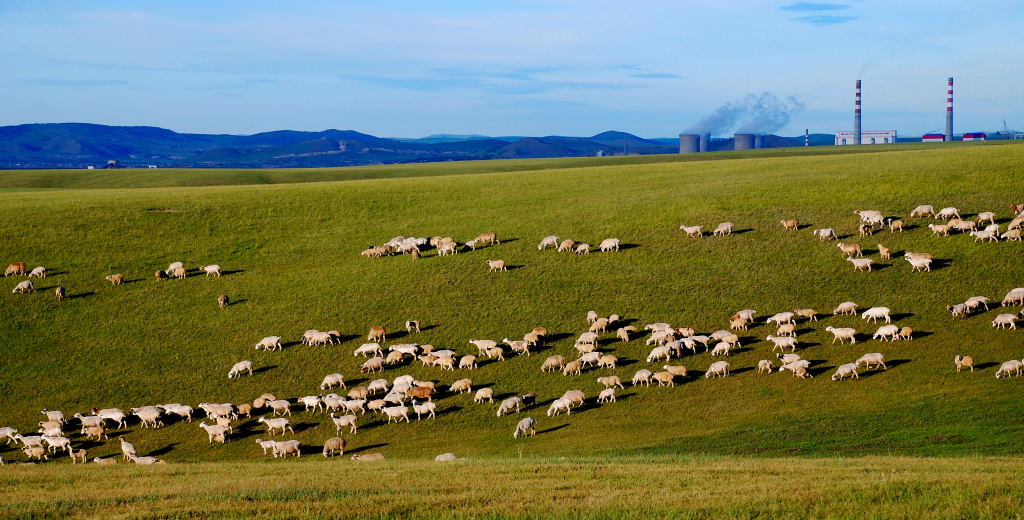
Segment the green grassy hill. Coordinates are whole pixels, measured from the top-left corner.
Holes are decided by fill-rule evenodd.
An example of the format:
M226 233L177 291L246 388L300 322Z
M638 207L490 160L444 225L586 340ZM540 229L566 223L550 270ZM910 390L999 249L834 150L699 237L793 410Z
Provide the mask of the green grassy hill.
M0 425L33 430L43 408L85 413L90 407L128 407L162 403L245 402L267 391L289 398L320 393L317 386L325 373L343 372L350 385L407 373L446 385L465 376L503 396L534 392L539 403L520 414L497 418L494 405L475 405L470 395L440 394L438 419L386 426L377 416L360 417L360 433L346 436L352 451L381 451L394 458L423 458L450 451L469 457L656 455L669 453L820 456L876 454L927 455L1020 455L1022 379L994 379L995 363L1024 356L1021 331L995 330L989 324L998 309L953 322L943 307L979 294L998 300L1010 289L1021 285L1021 242L976 243L969 236L933 237L925 227L929 219L907 219L907 233L843 238L863 245L877 261L876 245L935 253L940 265L932 273L911 273L908 263L896 257L871 273L856 273L834 245L813 238L813 228L834 227L845 237L855 231L854 209L877 209L904 218L919 203L959 207L964 216L991 209L1006 223L1009 203L1022 202L1019 185L1024 146L997 146L911 147L877 153L788 156L688 162L655 162L649 157L602 162L537 161L495 163L496 172L469 175L464 164L418 166L366 180L147 189L58 189L0 193L0 262L22 261L51 270L34 295L12 295L15 277L0 280L0 324L4 361ZM596 406L597 377L615 372L625 379L647 364L645 338L622 344L606 334L600 347L624 359L617 371L588 369L579 377L539 372L543 358L556 353L574 357L573 338L586 329L585 312L617 313L637 326L661 320L707 332L728 327L727 316L742 308L756 308L760 317L808 306L823 312L820 321L800 324L800 354L814 361L812 381L755 373L756 361L772 357L763 322L741 334L743 347L730 358L734 375L717 381L699 377L713 359L703 353L678 360L695 374L673 388L620 389L618 403ZM483 363L478 370L449 372L405 364L373 376L360 375L352 352L372 324L399 330L406 319L419 319L428 330L396 339L474 353L468 338L517 338L537 325L550 328L556 339L532 356ZM262 458L254 439L266 437L255 418L238 422L230 443L211 446L196 423L174 423L155 431L132 426L114 432L168 461L234 461ZM82 187L152 185L202 182L203 172L104 172L101 182L68 183L66 171L1 173L0 185L11 188ZM482 231L496 231L503 243L452 256L363 258L359 251L397 236L453 236L462 243ZM833 306L847 300L892 308L898 324L919 331L913 342L864 341L877 328L856 317L830 317ZM535 249L541 237L552 234L595 244L607 236L623 239L623 251L579 256ZM345 342L323 348L291 344L279 353L253 350L263 336L280 335L293 344L308 328L342 331ZM831 382L833 368L868 352L883 352L891 363L888 372L867 371L859 381ZM335 432L327 416L295 408L293 424L302 443L318 446ZM225 276L153 282L152 273L179 259L191 267L218 262ZM590 402L569 416L545 417L546 404L568 389L584 389ZM686 239L677 226L703 224L707 230L728 219L742 231L729 237ZM854 326L863 333L857 345L832 346L826 326ZM538 436L513 441L512 426L526 414L538 419ZM255 172L213 172L209 183L248 184ZM293 175L309 181L332 177L330 170L263 174L269 183ZM258 369L253 377L225 378L231 364L250 358ZM954 374L952 357L970 353L984 369ZM93 457L117 453L117 440L85 444ZM502 258L515 267L505 273L488 273L484 260ZM792 217L809 226L797 232L784 232L778 222ZM51 296L55 285L65 286L71 297L58 305ZM103 276L124 272L130 283L112 287ZM18 461L22 454L0 444L0 457ZM220 293L236 302L222 311L215 303Z

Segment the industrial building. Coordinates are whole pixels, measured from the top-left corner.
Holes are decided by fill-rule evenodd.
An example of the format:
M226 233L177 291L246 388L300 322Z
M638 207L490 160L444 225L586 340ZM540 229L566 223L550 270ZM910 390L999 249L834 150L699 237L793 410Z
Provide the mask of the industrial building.
M896 143L897 137L897 130L878 130L872 131L861 131L860 142L864 144L892 144ZM835 145L849 145L856 144L855 140L856 136L854 131L837 131L835 134Z
M987 139L987 134L982 132L973 132L969 133L964 133L962 137L962 141L983 141Z
M938 133L930 133L922 135L922 142L944 142L946 139L944 134Z

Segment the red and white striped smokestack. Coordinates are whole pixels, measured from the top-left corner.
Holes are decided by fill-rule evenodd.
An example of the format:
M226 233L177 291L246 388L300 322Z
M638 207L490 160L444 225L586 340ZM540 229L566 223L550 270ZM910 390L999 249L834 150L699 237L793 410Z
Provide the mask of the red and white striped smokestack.
M857 145L861 145L861 80L856 80L855 103L854 134L853 140L854 140L853 144Z
M947 99L946 124L945 141L949 142L953 140L953 77L948 78Z

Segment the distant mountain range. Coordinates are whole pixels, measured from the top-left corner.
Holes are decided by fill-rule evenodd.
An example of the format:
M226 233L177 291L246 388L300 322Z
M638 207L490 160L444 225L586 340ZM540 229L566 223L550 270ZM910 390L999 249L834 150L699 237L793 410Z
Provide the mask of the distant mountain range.
M349 130L329 130L313 132L283 130L247 135L178 133L164 128L140 126L127 127L77 123L53 123L0 127L0 168L84 168L91 164L100 169L113 160L120 167L180 167L263 168L318 167L463 160L627 155L677 153L679 144L675 138L644 139L625 132L609 131L588 137L547 136L543 137L498 137L440 134L417 139L401 138L382 138ZM788 138L771 135L764 138L765 147L803 146L803 137ZM732 139L713 139L711 151L732 149ZM812 144L832 144L832 135L815 134Z

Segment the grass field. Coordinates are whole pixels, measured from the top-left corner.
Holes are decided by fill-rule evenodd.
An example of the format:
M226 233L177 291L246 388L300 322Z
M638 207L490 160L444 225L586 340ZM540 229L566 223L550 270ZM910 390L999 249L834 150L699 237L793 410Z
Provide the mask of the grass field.
M317 393L323 375L341 371L351 385L408 373L443 387L464 376L502 396L534 392L539 402L522 414L497 418L494 405L473 405L472 396L440 394L438 419L388 426L374 416L361 417L358 435L345 435L352 453L379 451L396 460L388 469L431 476L417 461L450 451L475 460L472 472L499 481L540 464L553 481L562 469L556 457L608 457L575 468L587 484L605 463L627 476L641 460L679 465L667 471L693 483L680 501L731 492L699 487L700 456L742 456L710 459L738 471L752 464L774 479L770 456L801 476L812 468L837 468L804 481L824 487L830 477L851 484L835 497L836 505L874 503L882 516L908 516L938 495L948 507L935 516L1003 516L1020 504L1004 479L1020 466L1022 380L992 378L998 362L1024 358L1021 331L995 331L989 324L998 309L953 322L943 307L978 294L998 300L1010 289L1021 285L1021 242L975 243L969 236L931 237L924 219L909 219L907 233L856 239L854 209L876 209L904 218L915 205L958 206L964 216L991 209L1008 222L1009 204L1023 200L1019 188L1024 146L1007 146L903 147L882 152L752 157L745 160L655 161L647 157L577 163L554 161L505 162L489 173L472 171L470 163L402 167L375 179L309 183L325 172L277 172L253 185L246 173L212 172L219 186L124 189L115 172L88 182L66 182L66 172L0 172L0 205L0 262L24 261L51 270L34 295L12 295L13 277L0 281L0 337L5 350L0 425L32 431L43 408L85 413L91 406L124 408L157 403L245 402L266 391L293 398ZM729 358L734 375L717 381L699 377L713 359L703 353L680 360L695 374L674 388L625 388L615 404L596 405L597 377L615 372L628 381L637 369L662 366L645 362L644 338L623 344L606 335L601 348L624 358L617 371L591 369L572 377L538 371L545 355L574 357L573 338L586 329L585 312L618 313L636 326L661 320L707 332L728 327L727 317L738 309L755 308L760 316L810 306L824 314L819 321L800 325L800 354L813 361L814 380L755 373L756 361L772 357L763 322L741 334L743 347ZM253 440L265 434L255 418L239 422L230 443L210 445L195 423L175 423L158 430L118 429L144 453L177 462L227 462L155 469L156 490L175 490L167 476L244 475L241 491L278 465L299 480L324 471L371 473L339 461L339 469L302 460L238 464L263 457ZM381 376L360 375L352 351L372 324L398 330L406 319L419 319L428 329L413 337L393 338L472 353L468 338L517 338L535 326L547 326L556 338L532 356L483 363L477 371L446 372L413 364L390 368ZM18 498L13 515L60 514L61 503L133 508L146 486L118 488L92 503L86 490L103 468L69 471L65 456L39 468L3 470L9 492L49 477L65 479L43 498ZM496 231L503 243L452 256L362 258L358 251L396 236L453 236L462 243L483 231ZM856 273L834 244L814 240L811 229L832 226L877 260L876 242L900 251L931 251L941 261L932 273L913 273L898 256L871 273ZM897 324L919 331L913 342L884 343L868 339L877 326L827 313L844 300L891 307ZM535 249L541 237L551 234L596 244L605 237L621 237L624 250L580 257ZM266 499L301 508L307 496L343 505L367 500L347 483L336 491L319 491L306 480L310 495L270 491ZM294 428L311 455L334 431L328 417L295 409ZM769 487L715 509L691 509L681 516L764 516ZM859 381L831 382L833 368L869 352L883 352L891 369L863 373ZM225 276L154 282L151 273L178 259L191 267L218 262ZM865 465L910 472L907 482L878 481L866 491L846 469ZM569 416L545 417L546 405L567 389L584 389L590 402ZM703 224L707 230L728 219L742 231L729 237L685 239L678 225ZM342 331L342 345L311 347L293 344L309 328ZM203 172L146 172L146 185L193 183ZM825 326L854 326L863 333L856 346L832 346ZM538 420L538 436L513 441L512 428L526 414ZM271 334L293 343L281 352L254 352L253 344ZM228 381L227 369L242 358L255 362L256 375ZM105 443L75 442L97 457L119 452L115 436ZM954 373L952 357L971 353L980 365L975 373ZM533 508L477 509L478 514L544 514L543 499ZM429 490L416 487L394 498L396 514ZM674 511L674 496L662 495L643 517ZM515 267L506 273L487 273L485 259L503 258ZM187 507L201 507L218 496L196 488ZM792 515L817 516L826 500L801 505ZM790 217L808 225L798 232L785 233L777 222ZM611 513L620 502L594 498L592 511ZM114 288L102 278L118 271L130 282ZM72 297L57 305L50 294L58 284ZM21 461L22 453L0 444L0 457ZM117 468L117 478L131 479L144 468ZM221 311L215 303L225 293L236 303ZM564 516L584 516L566 499ZM846 463L830 457L882 456ZM505 464L519 456L535 462Z

